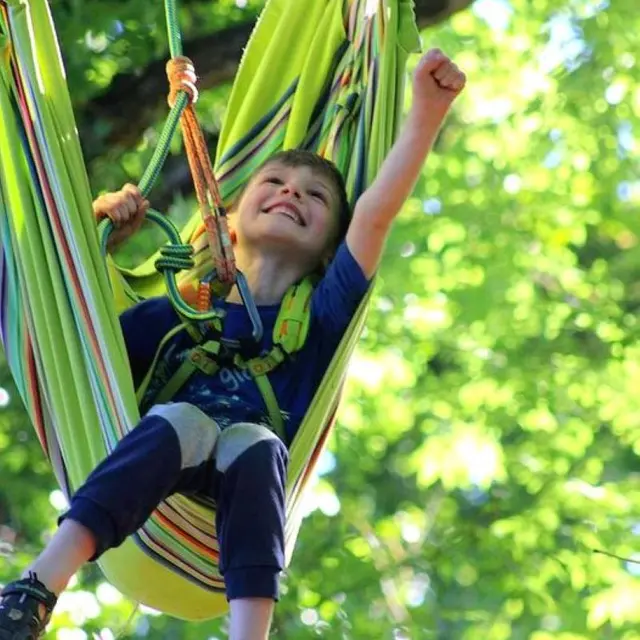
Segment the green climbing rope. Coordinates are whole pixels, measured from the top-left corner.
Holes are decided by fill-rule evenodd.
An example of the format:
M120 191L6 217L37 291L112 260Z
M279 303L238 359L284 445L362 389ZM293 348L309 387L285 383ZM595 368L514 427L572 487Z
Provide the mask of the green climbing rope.
M206 321L220 317L220 311L197 311L184 301L178 288L175 275L181 270L193 268L193 247L182 243L179 233L173 224L158 211L150 208L146 217L161 227L169 239L170 245L161 249L161 256L155 263L156 269L164 274L168 295L175 309L184 317L193 321ZM162 130L158 143L138 186L143 196L148 197L160 174L169 153L171 142L178 129L182 115L189 102L189 97L186 91L179 91ZM181 35L177 15L177 5L175 0L164 0L170 54L173 59L182 55ZM115 227L108 218L99 225L99 232L103 253L106 254L108 237ZM256 310L252 309L252 321L259 320ZM243 299L248 292L243 286ZM255 307L250 299L249 306Z

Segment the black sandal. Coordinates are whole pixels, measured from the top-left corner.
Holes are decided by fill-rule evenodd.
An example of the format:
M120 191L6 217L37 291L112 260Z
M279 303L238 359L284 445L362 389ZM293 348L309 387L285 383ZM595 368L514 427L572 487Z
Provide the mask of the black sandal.
M36 573L30 573L28 578L19 580L6 585L0 594L2 598L0 602L0 640L36 640L41 637L49 621L53 609L57 601L57 597L46 588L37 578ZM45 606L45 615L41 619L38 608L41 604Z

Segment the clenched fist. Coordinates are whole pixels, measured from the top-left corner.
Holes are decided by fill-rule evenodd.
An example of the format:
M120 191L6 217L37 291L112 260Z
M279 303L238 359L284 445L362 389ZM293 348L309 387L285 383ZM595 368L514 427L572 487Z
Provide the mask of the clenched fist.
M434 110L442 112L442 116L446 115L452 103L462 91L466 83L466 76L440 49L430 49L421 59L416 68L413 83L413 100L415 108Z

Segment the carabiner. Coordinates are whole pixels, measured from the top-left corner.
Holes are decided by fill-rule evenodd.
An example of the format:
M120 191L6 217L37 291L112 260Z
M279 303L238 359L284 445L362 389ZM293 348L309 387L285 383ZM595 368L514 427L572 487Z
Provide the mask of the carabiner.
M238 270L236 273L236 282L241 298L250 318L252 326L252 336L255 342L259 343L263 337L264 329L258 310L244 274Z

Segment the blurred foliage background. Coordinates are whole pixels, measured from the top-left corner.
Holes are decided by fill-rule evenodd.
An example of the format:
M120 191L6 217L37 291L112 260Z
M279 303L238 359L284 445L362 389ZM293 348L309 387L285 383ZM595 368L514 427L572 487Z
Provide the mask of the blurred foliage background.
M274 622L274 637L290 640L315 637L360 639L527 640L640 639L640 347L639 343L640 191L637 132L640 125L640 17L635 0L417 0L416 7L425 47L440 46L468 73L469 81L389 242L368 325L353 363L339 423L308 505L308 515ZM137 181L150 156L166 111L164 65L167 49L161 2L53 0L52 4L94 193ZM0 583L15 578L54 530L56 516L64 506L2 360L0 364ZM68 640L117 637L212 639L225 637L226 620L187 625L126 601L91 567L81 573L61 600L48 637ZM252 0L184 0L180 12L187 54L194 59L205 89L198 107L213 151L231 79L262 1ZM194 207L188 175L178 139L152 203L180 220ZM134 261L145 247L132 243L121 258Z

